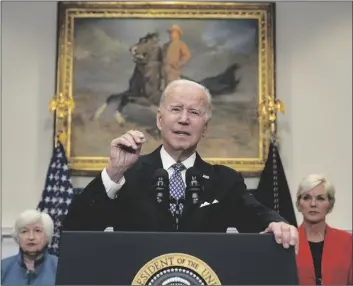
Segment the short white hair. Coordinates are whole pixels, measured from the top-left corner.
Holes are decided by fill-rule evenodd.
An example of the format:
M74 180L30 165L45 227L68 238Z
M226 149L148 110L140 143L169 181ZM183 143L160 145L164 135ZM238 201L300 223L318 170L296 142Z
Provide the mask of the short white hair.
M325 192L325 193L328 197L329 203L329 207L328 212L331 212L334 206L335 200L335 189L332 183L326 179L324 175L320 174L310 174L305 177L304 177L300 183L298 188L296 198L297 196L297 207L302 194L304 193L311 190L317 186L322 184L324 188Z
M207 105L206 112L206 119L207 121L211 119L212 117L212 97L208 89L202 85L193 81L185 79L179 79L173 81L167 85L167 86L164 90L161 96L160 101L159 107L162 108L164 105L165 100L166 96L170 93L172 89L178 86L187 85L196 87L202 89L206 96Z
M41 223L46 238L48 243L50 243L52 239L54 232L54 224L52 219L47 213L32 209L30 209L22 212L16 220L14 224L13 234L12 235L14 239L18 244L19 242L19 237L21 230L31 224L36 223Z

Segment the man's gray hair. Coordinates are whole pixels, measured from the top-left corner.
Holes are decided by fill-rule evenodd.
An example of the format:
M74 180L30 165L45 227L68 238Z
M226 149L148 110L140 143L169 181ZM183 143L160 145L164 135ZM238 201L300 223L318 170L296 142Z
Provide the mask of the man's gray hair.
M167 86L164 90L161 96L160 101L159 107L162 108L164 105L166 96L172 91L172 89L178 86L187 85L196 87L202 89L206 96L207 105L206 110L206 119L207 121L211 119L212 117L212 108L213 110L212 103L212 97L208 89L202 85L193 81L184 79L178 79L180 80L175 80L168 84Z
M32 209L30 209L22 212L16 220L14 224L14 227L12 235L14 239L18 244L19 242L19 236L21 232L21 230L31 224L40 222L41 224L48 243L50 243L52 239L54 232L54 225L53 221L49 215L47 213Z

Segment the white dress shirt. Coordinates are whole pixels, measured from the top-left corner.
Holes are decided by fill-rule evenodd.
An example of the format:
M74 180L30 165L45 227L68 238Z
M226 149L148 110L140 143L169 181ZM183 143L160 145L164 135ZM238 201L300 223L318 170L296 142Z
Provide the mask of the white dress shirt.
M125 180L124 176L120 179L118 183L116 183L110 179L109 174L108 176L107 172L105 167L101 174L103 184L109 198L114 199L117 197L118 192L124 184ZM177 163L166 151L162 145L160 152L163 167L168 173L170 178L174 170L173 170L172 166L176 163ZM185 185L185 180L186 170L194 165L196 157L196 153L193 153L192 155L185 160L181 162L185 167L185 168L187 168L180 172Z

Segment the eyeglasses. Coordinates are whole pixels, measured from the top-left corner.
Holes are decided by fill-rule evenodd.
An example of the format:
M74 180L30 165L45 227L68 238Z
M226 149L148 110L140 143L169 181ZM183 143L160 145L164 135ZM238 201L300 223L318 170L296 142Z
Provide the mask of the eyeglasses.
M204 115L205 113L204 111L192 108L188 108L190 109L186 109L189 116L192 117L200 117ZM176 115L181 114L184 110L185 108L181 106L169 106L168 109L169 112Z

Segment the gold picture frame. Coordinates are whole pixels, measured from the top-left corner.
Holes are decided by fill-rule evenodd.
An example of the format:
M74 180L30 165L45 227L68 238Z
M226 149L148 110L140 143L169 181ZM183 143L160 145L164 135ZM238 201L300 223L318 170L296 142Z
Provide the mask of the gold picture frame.
M124 132L123 128L125 120L121 121L108 114L105 119L96 120L95 116L109 96L119 93L126 86L131 86L127 79L133 70L134 62L126 53L130 46L142 39L148 26L153 27L148 35L154 35L156 29L163 33L173 24L184 29L183 33L190 46L192 61L183 72L198 78L206 78L198 82L210 84L211 90L216 90L214 98L222 111L214 115L216 123L211 140L206 137L206 144L201 146L201 156L210 164L223 164L242 172L245 177L258 176L264 167L270 141L268 120L261 115L260 109L266 109L269 102L275 100L275 62L274 15L275 3L204 2L59 2L56 101L67 107L65 112L61 112L57 106L55 114L55 131L54 142L60 134L60 140L65 148L71 172L75 175L95 175L107 165L110 141ZM240 70L237 79L235 71L230 78L225 65L232 59L238 59L241 64L235 67ZM223 84L226 90L233 87L233 93L227 92L218 96L218 91L222 92ZM142 113L137 108L126 117L130 118ZM144 151L149 154L157 143L151 139L154 143ZM209 59L209 67L202 66ZM119 106L113 108L116 116ZM239 89L234 91L235 80ZM202 155L212 151L212 156ZM147 109L146 118L151 119ZM225 67L216 67L218 63ZM100 149L94 149L98 144Z

